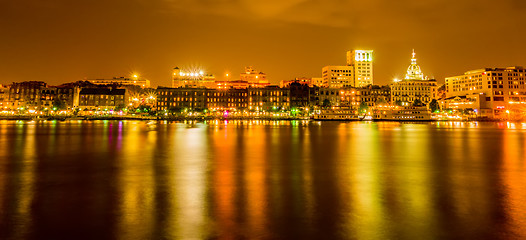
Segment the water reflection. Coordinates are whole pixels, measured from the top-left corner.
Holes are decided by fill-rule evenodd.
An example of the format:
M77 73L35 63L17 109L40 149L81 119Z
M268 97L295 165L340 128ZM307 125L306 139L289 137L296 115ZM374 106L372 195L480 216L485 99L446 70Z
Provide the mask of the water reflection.
M379 239L431 238L508 239L526 238L526 194L526 150L525 123L505 123L438 122L426 124L387 122L330 122L242 120L238 121L183 122L91 121L42 122L0 121L0 239L55 239L59 238L86 239L113 238L127 239L280 238L284 239L305 238L329 239L336 238Z

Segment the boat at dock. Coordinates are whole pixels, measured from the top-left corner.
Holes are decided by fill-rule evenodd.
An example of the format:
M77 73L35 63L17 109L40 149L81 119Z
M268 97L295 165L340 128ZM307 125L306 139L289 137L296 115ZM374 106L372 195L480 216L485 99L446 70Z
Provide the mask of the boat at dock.
M372 119L374 121L434 121L431 114L430 110L425 107L417 107L413 106L401 107L397 107L390 106L388 107L383 107L377 108L373 110Z
M333 108L329 109L324 109L318 110L318 112L313 114L310 119L317 120L324 120L331 121L329 120L340 121L359 121L363 119L363 115L358 115L358 111L356 109L344 108Z

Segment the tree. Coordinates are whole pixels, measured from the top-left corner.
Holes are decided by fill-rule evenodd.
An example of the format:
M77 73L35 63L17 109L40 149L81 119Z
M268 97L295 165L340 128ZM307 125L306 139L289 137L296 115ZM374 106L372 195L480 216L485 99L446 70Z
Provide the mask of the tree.
M168 109L168 113L169 112L173 114L180 114L182 112L183 108L178 106L172 106L174 107L169 107Z
M412 106L419 107L419 106L423 106L423 104L421 100L420 99L416 99L413 103Z
M322 103L322 106L326 108L331 107L331 103L329 99L324 99Z
M395 100L395 105L398 106L402 106L402 101L398 100L396 102Z
M137 113L142 113L140 112L147 113L151 112L152 108L151 110L151 106L144 104L142 104L138 106L136 110Z
M428 106L432 113L433 112L434 112L440 109L439 105L436 99L433 99L429 104Z
M375 101L375 105L385 105L387 102L382 98L378 98L376 102Z
M125 105L124 104L121 104L117 105L114 109L114 111L120 111L124 109L125 107Z
M66 107L66 105L64 101L58 98L55 98L53 101L53 109L54 111L61 110L65 109Z
M368 111L369 107L366 102L361 102L360 106L359 107L359 111L362 113L364 113Z

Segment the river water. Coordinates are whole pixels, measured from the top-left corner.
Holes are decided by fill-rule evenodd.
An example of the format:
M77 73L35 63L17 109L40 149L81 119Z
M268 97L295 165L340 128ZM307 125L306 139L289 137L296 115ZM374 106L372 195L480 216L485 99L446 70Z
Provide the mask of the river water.
M74 121L56 122L0 121L0 239L240 239L526 239L526 123L460 123L446 122L424 123L370 122L247 121L173 122L111 121Z

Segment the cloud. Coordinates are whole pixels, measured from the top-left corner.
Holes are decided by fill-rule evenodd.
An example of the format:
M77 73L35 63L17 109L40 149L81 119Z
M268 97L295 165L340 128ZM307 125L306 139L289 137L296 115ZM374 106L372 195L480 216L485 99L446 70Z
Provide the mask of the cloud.
M505 0L498 5L492 4L493 0L468 0L464 1L450 0L428 0L424 1L418 0L370 0L366 1L350 0L162 0L167 7L175 13L182 11L197 14L225 16L240 19L247 19L263 21L274 21L344 28L367 29L376 27L380 29L385 28L389 31L389 25L421 25L429 23L451 22L452 19L461 19L466 16L484 20L500 13L494 11L499 11L515 13L519 12L516 8L526 6L523 0Z

